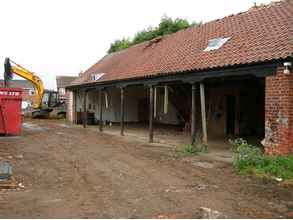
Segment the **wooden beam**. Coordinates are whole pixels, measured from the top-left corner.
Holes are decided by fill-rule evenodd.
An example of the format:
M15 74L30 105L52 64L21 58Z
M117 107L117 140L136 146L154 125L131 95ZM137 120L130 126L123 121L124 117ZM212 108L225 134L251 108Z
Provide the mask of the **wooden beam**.
M190 83L191 81L198 82L202 81L204 79L228 79L231 77L235 77L236 80L239 77L253 77L251 76L262 77L269 76L275 74L277 68L281 63L281 61L277 61L273 62L268 62L259 64L247 65L240 67L239 66L212 70L193 72L195 71L189 71L178 74L173 73L169 75L163 75L150 77L146 78L123 80L119 80L107 82L101 82L94 85L92 83L72 86L66 87L69 89L80 88L84 88L101 89L107 87L117 86L117 84L125 86L129 86L142 85L174 83L176 82L181 83L183 82Z
M124 136L124 123L125 107L125 102L124 97L125 99L124 94L125 90L122 86L120 89L121 93L121 110L120 108L121 116L120 122L121 130L121 136Z
M103 112L103 104L102 100L103 98L102 94L103 96L103 92L101 89L99 92L99 131L102 132L103 130L103 116L102 118Z
M201 81L200 86L200 90L201 106L202 122L202 127L203 139L203 143L206 144L207 144L207 131L206 116L205 99L205 87L203 83Z
M191 117L191 144L193 145L195 141L196 135L195 127L196 125L196 85L194 82L192 85L192 100Z
M152 143L153 143L153 122L154 114L153 116L154 110L154 87L152 84L149 88L150 101L149 106L150 110L149 108L149 142Z
M88 92L86 91L84 92L83 103L83 128L86 128L87 122L87 96Z

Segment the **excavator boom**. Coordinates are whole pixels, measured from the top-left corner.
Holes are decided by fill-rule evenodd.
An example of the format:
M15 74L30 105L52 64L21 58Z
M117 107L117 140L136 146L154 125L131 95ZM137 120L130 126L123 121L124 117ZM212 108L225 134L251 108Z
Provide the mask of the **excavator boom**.
M34 104L33 105L34 109L41 109L42 107L42 101L44 93L44 88L42 80L36 75L32 72L28 70L16 63L12 61L8 58L7 59L6 57L4 66L5 70L4 77L6 83L10 77L11 79L12 74L15 74L31 82L32 82L35 87L36 91L35 92Z

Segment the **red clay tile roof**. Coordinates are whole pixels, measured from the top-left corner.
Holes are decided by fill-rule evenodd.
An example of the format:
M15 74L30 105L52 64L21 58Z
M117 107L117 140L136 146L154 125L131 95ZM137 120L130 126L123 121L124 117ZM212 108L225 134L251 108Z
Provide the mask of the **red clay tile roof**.
M12 87L16 88L29 89L34 89L35 87L31 82L27 80L18 79L14 79L10 81L9 82L9 86ZM4 80L0 79L0 87L4 87Z
M57 88L64 88L69 85L75 80L79 77L75 76L64 76L58 75L57 74L56 79Z
M119 80L182 72L191 70L198 71L241 64L246 64L287 58L293 56L293 0L282 0L284 1L275 2L265 6L254 7L246 12L241 13L206 23L197 27L192 27L164 37L155 43L147 42L134 46L122 51L107 55L91 67L80 77L72 83L72 85ZM220 49L207 52L203 51L207 46L209 40L219 37L232 37ZM91 76L96 73L106 73L97 81L92 81Z

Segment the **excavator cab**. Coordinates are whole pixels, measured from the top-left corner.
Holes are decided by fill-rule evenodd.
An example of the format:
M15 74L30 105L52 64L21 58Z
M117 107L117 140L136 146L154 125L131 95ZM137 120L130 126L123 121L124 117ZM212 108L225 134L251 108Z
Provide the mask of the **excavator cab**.
M51 116L55 118L65 118L66 116L66 107L65 102L62 102L60 101L58 92L53 90L45 90L44 95L42 100L42 104L43 108L50 109L53 111L50 111Z

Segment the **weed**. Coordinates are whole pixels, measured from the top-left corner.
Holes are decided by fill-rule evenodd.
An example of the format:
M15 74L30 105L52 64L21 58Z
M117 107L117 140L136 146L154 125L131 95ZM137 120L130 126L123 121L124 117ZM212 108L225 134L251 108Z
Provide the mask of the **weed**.
M195 139L194 139L192 144L188 144L183 146L183 148L179 151L186 154L193 154L204 153L208 153L208 150L207 145L205 145L201 140L201 138L198 134Z
M199 133L197 133L195 138L192 142L192 145L196 148L198 152L204 153L208 153L208 150L207 145L202 142L202 135Z
M261 149L255 146L248 144L245 140L241 139L237 139L230 142L233 147L235 153L234 164L235 169L240 173L248 174L252 174L256 176L266 177L269 176L272 178L293 179L293 155L287 156L269 156L264 154Z
M198 150L192 145L190 144L186 144L186 146L185 144L181 150L180 148L180 152L186 154L198 154Z

